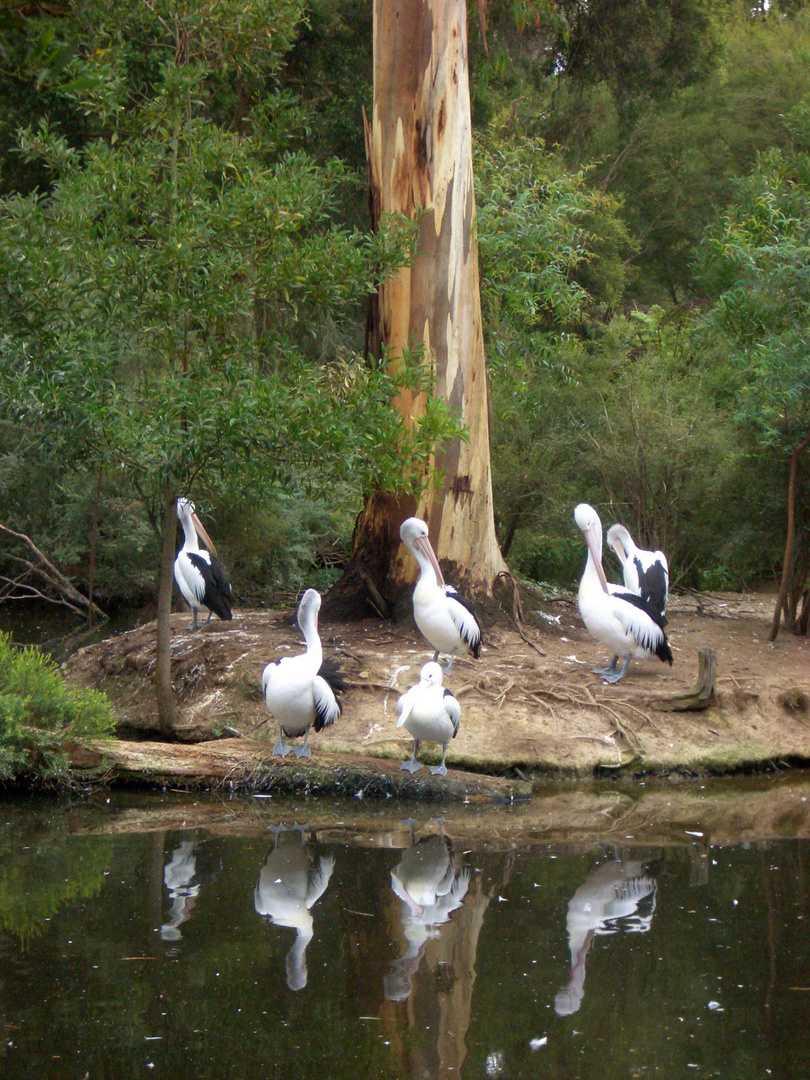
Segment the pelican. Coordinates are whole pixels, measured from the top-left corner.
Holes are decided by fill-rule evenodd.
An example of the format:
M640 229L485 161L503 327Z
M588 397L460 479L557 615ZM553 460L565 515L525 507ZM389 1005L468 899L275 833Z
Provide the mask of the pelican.
M457 652L465 647L478 659L481 642L481 631L475 615L456 593L453 587L445 584L439 564L429 539L427 525L420 519L412 517L405 520L400 527L400 535L403 542L416 559L421 573L413 592L414 619L419 630L435 650L433 660L438 661L440 652L450 654L444 673L449 674Z
M667 558L661 550L649 551L637 547L626 527L615 523L608 530L606 538L607 544L616 554L622 564L624 585L628 591L642 597L661 616L663 625L666 625L665 611L667 602L669 577Z
M192 630L198 628L198 610L208 611L208 617L203 625L207 625L213 612L221 619L227 621L232 620L231 597L232 589L223 566L216 557L216 549L196 514L194 504L186 498L177 498L176 511L184 532L184 543L175 560L174 567L174 576L183 597L193 612ZM211 551L201 550L198 541L198 533Z
M195 881L196 872L195 841L185 840L175 849L169 862L164 866L164 883L172 900L169 921L160 926L160 938L165 941L176 941L181 939L180 925L189 919L200 890L200 883Z
M321 595L314 589L307 589L298 607L297 620L306 642L306 653L267 663L262 675L262 688L268 710L277 722L278 738L272 752L285 758L292 750L297 757L311 758L311 752L307 744L308 733L311 726L317 732L334 723L340 715L341 709L336 695L345 687L342 677L334 664L324 663L321 643L317 627L318 614L321 604ZM303 745L293 748L284 743L284 736L295 737L304 734Z
M567 924L571 961L569 983L555 996L555 1012L561 1016L571 1015L579 1009L584 996L585 968L586 958L595 935L609 935L619 931L644 933L650 929L655 907L656 881L644 873L641 862L631 860L604 863L592 871L568 902ZM643 914L639 909L644 902Z
M397 727L404 725L414 739L412 757L401 764L401 769L414 773L422 768L415 758L421 741L441 742L443 748L441 762L439 766L429 766L429 773L446 776L445 758L448 744L458 733L461 708L455 697L442 685L443 677L442 669L437 662L431 661L423 666L420 673L420 681L399 697L397 706L399 714Z
M601 560L602 548L602 527L598 514L590 505L582 503L574 509L575 522L584 534L588 550L588 557L579 588L578 600L580 612L587 629L596 639L614 651L609 667L593 671L609 683L616 683L625 675L631 659L655 655L672 665L673 656L663 628L661 616L640 597L607 584ZM621 669L616 671L620 656L624 660Z
M302 828L299 842L292 835L299 827L288 831L281 825L273 829L276 835L274 846L262 867L254 894L254 908L259 915L268 916L273 924L296 929L296 938L286 958L286 976L289 989L297 992L307 984L306 949L313 936L313 917L310 910L326 890L334 869L335 860L333 855L322 855L314 862L304 842Z
M391 873L391 888L402 903L401 921L406 947L405 951L392 965L391 971L384 978L385 1000L405 1000L410 996L412 985L411 981L419 966L428 940L441 936L440 927L449 921L451 913L461 907L469 887L470 873L467 868L457 869L448 840L442 835L434 835L406 849L399 863Z

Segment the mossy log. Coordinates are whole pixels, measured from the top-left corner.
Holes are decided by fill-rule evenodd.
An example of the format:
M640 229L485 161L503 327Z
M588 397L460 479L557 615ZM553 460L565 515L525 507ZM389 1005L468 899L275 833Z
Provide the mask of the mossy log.
M305 761L291 756L284 759L272 755L267 743L245 739L225 739L188 745L148 741L100 740L87 747L72 746L68 751L72 767L79 769L94 769L108 780L157 787L169 786L190 789L224 788L232 791L302 794L346 794L358 797L394 797L478 802L522 800L531 796L531 784L517 780L449 769L445 777L431 775L426 767L415 775L402 771L397 761L358 755L320 753Z

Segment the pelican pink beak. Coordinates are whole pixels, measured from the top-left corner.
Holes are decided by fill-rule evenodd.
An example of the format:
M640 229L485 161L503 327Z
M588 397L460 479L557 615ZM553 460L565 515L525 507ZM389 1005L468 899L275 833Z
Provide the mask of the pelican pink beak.
M599 581L604 592L609 593L608 585L602 564L601 557L601 551L599 551L594 527L590 525L584 532L586 543L594 563Z
M192 513L191 518L195 530L212 554L216 556L217 552L215 546L211 540L196 513Z
M430 563L436 575L437 581L440 587L444 588L445 584L442 572L436 556L429 539L427 536L419 536L414 540L414 545L419 547Z

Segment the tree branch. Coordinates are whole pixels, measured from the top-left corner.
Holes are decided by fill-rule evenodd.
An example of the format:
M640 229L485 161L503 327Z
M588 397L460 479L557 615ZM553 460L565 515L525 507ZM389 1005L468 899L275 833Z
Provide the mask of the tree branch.
M106 614L79 591L70 581L40 550L31 538L0 523L0 532L22 543L33 553L33 561L11 554L6 557L21 564L27 569L18 579L0 578L10 586L1 599L11 599L16 589L21 591L21 598L40 598L52 603L61 604L86 617L91 609L95 615L103 619L107 618ZM38 578L47 586L57 594L57 599L38 589L25 579L32 577Z

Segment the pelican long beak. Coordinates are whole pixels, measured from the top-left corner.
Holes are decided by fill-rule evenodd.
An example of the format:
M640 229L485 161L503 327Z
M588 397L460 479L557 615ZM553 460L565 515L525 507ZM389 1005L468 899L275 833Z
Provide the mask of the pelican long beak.
M191 519L194 526L195 530L213 555L217 554L215 546L211 540L201 522L195 513L193 513Z
M585 531L585 537L587 545L596 569L598 579L604 592L609 593L608 585L602 564L601 557L601 553L598 549L594 532L590 528Z
M427 558L433 568L436 575L439 586L444 589L445 584L442 572L436 556L428 537L421 536L416 539L415 544L420 548Z

